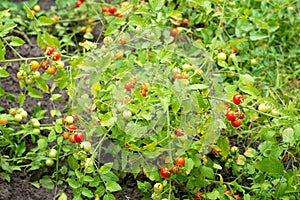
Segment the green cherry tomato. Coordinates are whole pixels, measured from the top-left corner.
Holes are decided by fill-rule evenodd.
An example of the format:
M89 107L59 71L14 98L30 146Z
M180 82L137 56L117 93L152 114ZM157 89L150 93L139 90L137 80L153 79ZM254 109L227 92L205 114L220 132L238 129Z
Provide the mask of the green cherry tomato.
M46 166L50 167L54 165L54 160L50 159L47 159L45 162Z
M55 158L57 155L57 150L55 149L51 149L49 152L48 156L50 157L48 158Z
M14 117L17 122L21 122L23 118L21 114L16 114Z

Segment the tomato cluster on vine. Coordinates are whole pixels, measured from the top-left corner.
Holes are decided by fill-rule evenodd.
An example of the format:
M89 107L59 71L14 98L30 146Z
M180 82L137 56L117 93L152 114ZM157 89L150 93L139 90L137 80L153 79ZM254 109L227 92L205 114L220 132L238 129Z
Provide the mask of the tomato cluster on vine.
M234 110L234 111L229 109L226 113L226 119L230 121L233 127L239 127L242 123L242 118L243 120L245 115L244 112L238 109ZM243 95L239 94L236 94L233 96L233 100L234 104L239 105L244 99Z
M166 178L170 177L171 173L173 174L177 174L184 168L185 162L185 158L182 156L180 156L175 159L175 165L173 167L169 168L165 166L160 169L160 173L161 177Z
M77 130L77 126L74 123L78 121L78 117L73 115L74 116L68 116L62 119L62 124L66 126L67 131L62 134L64 135L62 135L65 140L69 140L72 143L79 143L83 142L85 138L85 134L83 132L75 131Z
M115 16L119 18L121 18L124 16L120 13L117 13L117 9L114 5L110 5L112 6L106 7L107 6L102 7L102 13L106 14L108 16Z

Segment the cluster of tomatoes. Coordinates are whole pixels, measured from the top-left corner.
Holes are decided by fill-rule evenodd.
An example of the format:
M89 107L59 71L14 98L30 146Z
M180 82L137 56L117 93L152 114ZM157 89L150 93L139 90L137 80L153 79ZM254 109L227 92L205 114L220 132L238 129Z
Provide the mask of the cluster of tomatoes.
M46 46L44 49L44 52L47 57L47 59L41 61L40 65L42 69L47 71L48 74L56 74L54 73L58 70L56 69L60 69L64 68L64 61L63 63L60 59L61 55L60 52L57 51L56 52L54 48L50 46ZM34 70L36 70L39 68L37 67L38 68Z
M85 1L86 0L78 0L75 4L75 5L77 8L81 6Z
M226 113L226 118L230 121L231 121L232 126L237 127L239 127L242 123L242 119L244 119L244 113L240 110L238 109L234 111L232 110L228 110ZM239 105L244 99L243 95L239 94L237 94L233 96L233 100L234 104Z
M9 110L9 114L13 116L15 120L15 121L20 122L24 119L27 118L28 114L27 111L26 111L22 108L12 108Z
M143 83L145 84L141 84L140 87L141 91L140 94L144 97L148 96L147 95L147 93L149 89L149 83ZM136 81L132 80L134 81L130 81L126 83L125 82L124 88L125 90L130 92L135 86L136 85Z
M121 18L124 16L120 13L117 13L117 9L114 5L110 5L112 6L106 7L107 6L102 7L102 13L106 14L108 16L115 16L119 18Z
M65 140L69 140L72 143L79 143L84 141L85 135L83 132L78 132L76 131L77 129L76 125L74 123L78 121L78 117L73 115L74 116L68 116L62 119L62 121L63 125L67 125L66 126L67 131L63 133L63 137Z
M169 168L165 166L160 169L160 173L161 177L165 178L169 178L171 174L171 173L176 174L178 174L183 167L184 167L185 163L185 158L181 156L180 156L175 159L175 165L171 168Z

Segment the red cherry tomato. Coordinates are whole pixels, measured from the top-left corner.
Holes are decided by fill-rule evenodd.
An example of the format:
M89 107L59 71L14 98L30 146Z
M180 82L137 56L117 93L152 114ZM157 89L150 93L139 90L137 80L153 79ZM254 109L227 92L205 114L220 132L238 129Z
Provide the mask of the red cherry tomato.
M167 178L170 177L170 172L167 167L162 167L160 170L160 174L163 178Z
M174 166L170 169L170 172L174 174L178 174L180 172L180 168L176 165Z
M244 99L243 95L239 94L235 94L233 97L233 102L237 105L239 105Z
M77 1L75 4L75 5L77 8L81 6L82 4L82 2L81 1Z
M115 14L116 10L117 11L116 7L112 5L112 6L109 7L108 10L111 14Z
M238 50L234 47L231 46L230 49L234 54L237 54L238 52Z
M76 142L80 142L84 141L84 137L85 137L84 133L80 132L78 132L75 136L75 138Z
M42 69L47 70L51 64L49 60L44 60L42 61L41 61L40 65Z
M109 8L108 10L108 7L104 7L106 6L102 7L102 13L108 12Z
M175 135L180 136L184 135L183 134L183 130L182 129L178 129L175 131Z
M245 116L243 112L239 110L235 110L235 112L238 118L240 119L244 119L244 115Z
M175 164L178 165L182 166L182 168L185 164L185 158L181 156L179 157L177 157L175 161Z
M242 123L243 122L239 119L235 120L232 120L231 122L232 126L237 127L239 127Z
M57 61L60 59L60 53L56 51L54 51L52 56L52 60Z
M143 90L142 89L141 94L143 97L146 97L147 93L147 91Z
M235 112L230 110L228 112L227 110L226 117L227 119L231 121L234 120L235 120Z
M178 29L176 28L172 28L170 31L170 35L174 37L177 35L178 31Z
M54 50L54 48L50 46L46 46L44 49L44 51L47 55L51 56L53 54Z

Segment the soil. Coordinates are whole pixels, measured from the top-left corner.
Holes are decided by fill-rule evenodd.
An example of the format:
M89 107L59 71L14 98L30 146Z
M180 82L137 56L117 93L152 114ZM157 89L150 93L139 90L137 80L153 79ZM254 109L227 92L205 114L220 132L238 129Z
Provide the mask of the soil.
M51 190L41 187L37 188L31 184L32 175L42 173L44 176L46 172L36 172L29 174L25 172L13 172L10 177L11 179L9 182L0 176L0 200L8 199L23 200L45 200L52 199L56 192L55 189ZM1 78L1 87L5 89L5 91L10 93L15 96L15 99L0 98L0 107L4 108L5 112L14 107L19 107L17 96L21 91L19 85L19 81L16 76L20 66L21 62L13 62L8 64L7 71L12 75L7 78ZM142 197L137 186L136 180L131 176L129 176L120 181L120 185L122 186L122 190L118 192L113 193L117 200L131 199L134 200L142 199ZM43 93L44 97L42 99L38 99L27 97L24 103L23 108L28 112L29 116L33 113L34 108L40 101L42 109L50 111L53 107L49 97L51 96ZM31 37L30 40L32 44L25 44L17 51L24 57L37 57L43 55L43 50L38 47L36 43L36 37ZM63 100L56 102L55 107L60 110L63 111L68 101L66 91L54 91L62 93ZM55 5L55 0L49 0L45 1L39 1L39 4L43 10L49 10L52 5ZM14 59L19 58L9 49L7 48L6 59ZM42 121L42 123L50 123L56 119L51 118L48 111L47 116L49 117ZM69 199L72 199L72 190L66 185L64 186L68 188L65 191ZM30 144L30 140L27 141L28 149L36 145ZM21 0L13 0L10 2L24 2ZM59 191L61 188L58 188Z

